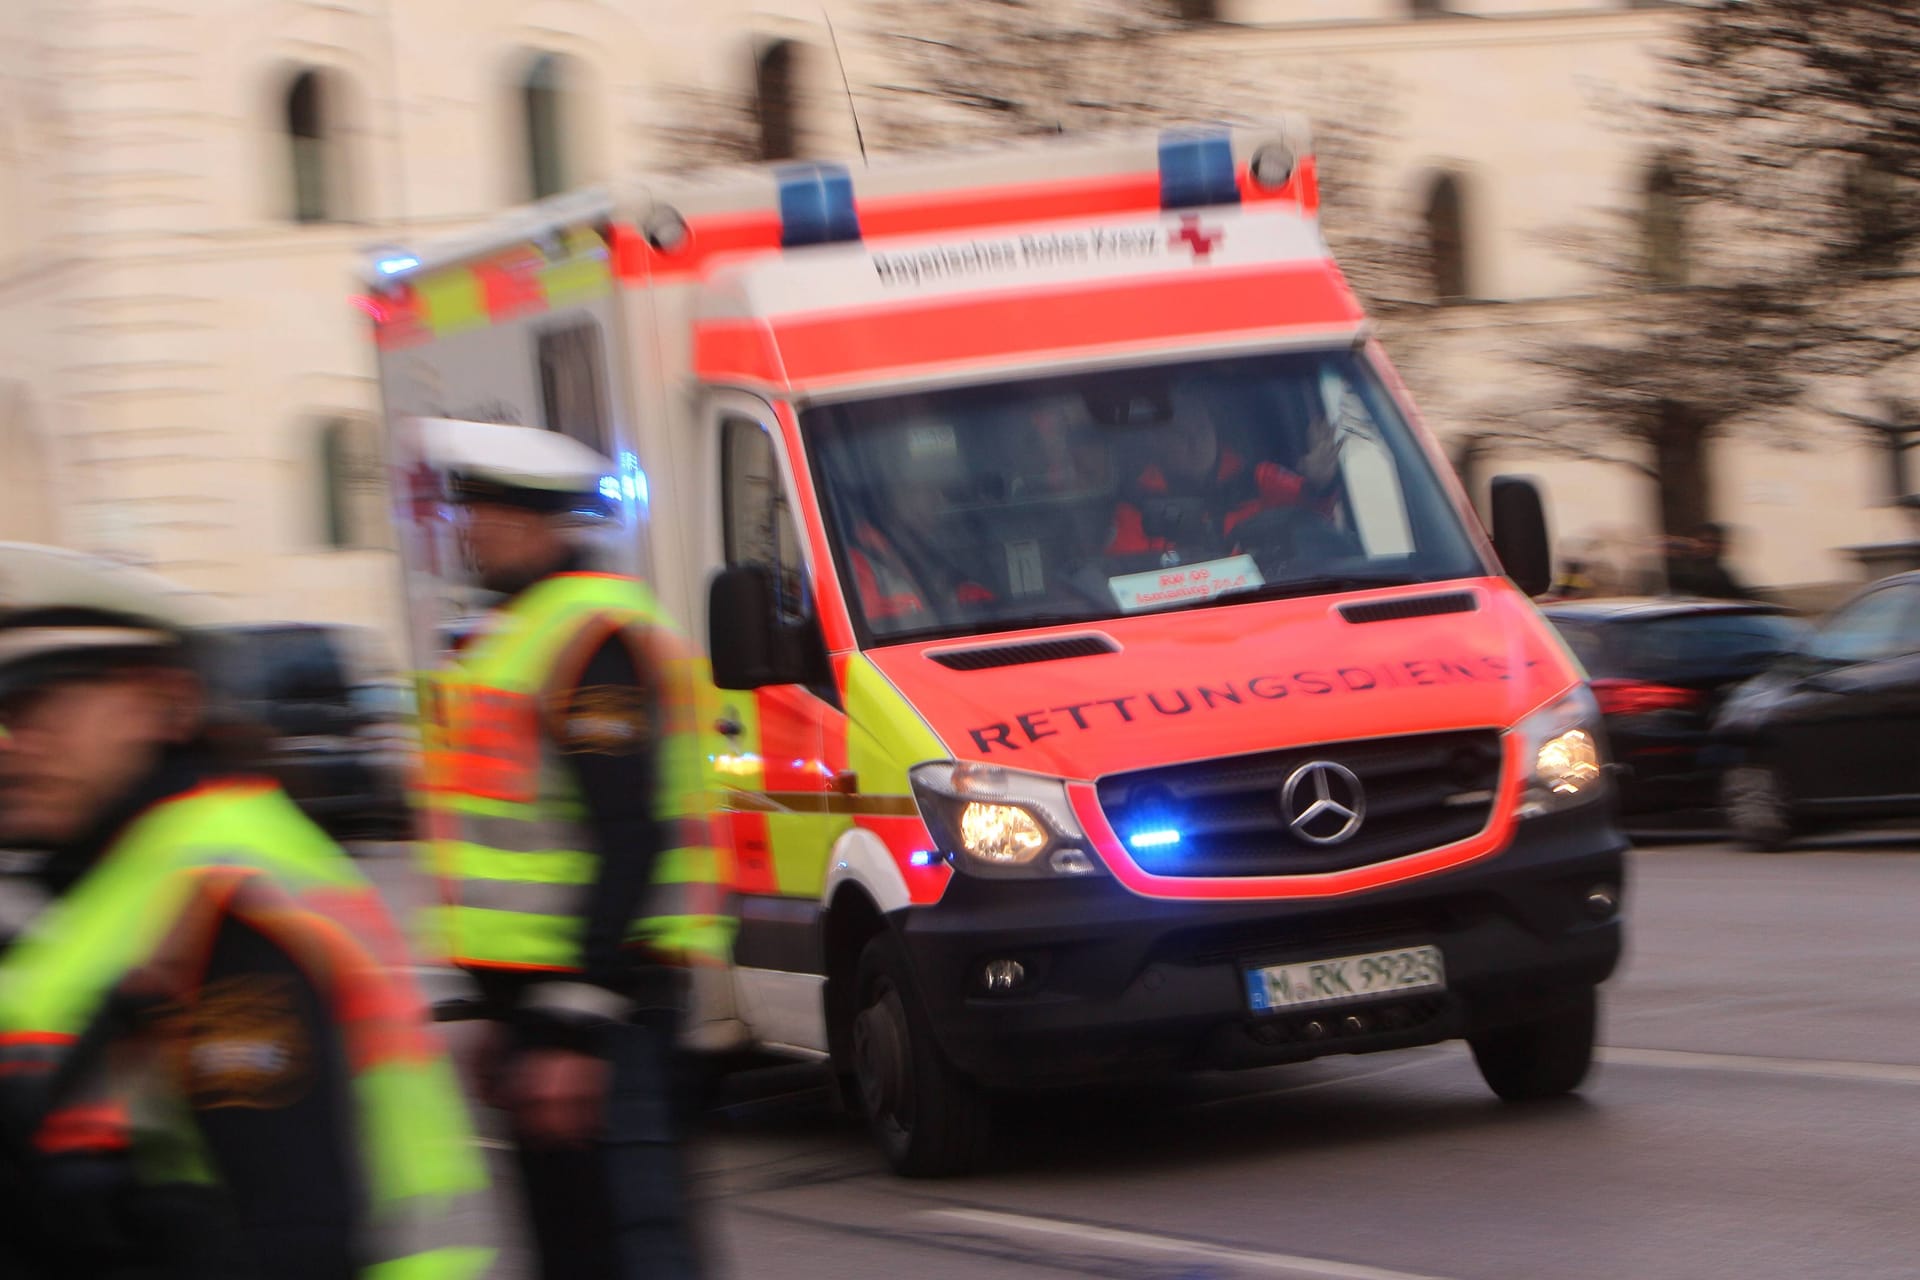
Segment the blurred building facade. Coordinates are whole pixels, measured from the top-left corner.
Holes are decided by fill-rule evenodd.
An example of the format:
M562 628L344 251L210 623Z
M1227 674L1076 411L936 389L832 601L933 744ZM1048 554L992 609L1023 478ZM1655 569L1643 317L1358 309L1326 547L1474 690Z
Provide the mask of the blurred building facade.
M636 172L701 150L704 112L743 110L765 156L855 154L849 96L870 114L891 72L866 3L804 0L599 0L16 0L0 10L0 538L41 538L134 558L226 599L236 617L332 620L395 630L399 619L377 439L378 396L353 274L363 251L454 231L534 195ZM1662 162L1617 126L1621 112L1650 92L1685 6L1632 0L1165 0L1175 20L1158 40L1235 71L1252 111L1321 108L1289 95L1305 67L1362 66L1391 88L1392 122L1374 146L1372 180L1422 237L1433 307L1420 321L1433 424L1456 443L1476 435L1475 414L1526 380L1515 354L1550 326L1588 323L1604 299L1549 233L1609 208L1660 207ZM1738 444L1718 451L1717 515L1736 526L1736 563L1753 581L1797 585L1858 575L1846 548L1913 536L1908 513L1890 502L1884 458L1851 436L1808 453ZM1654 524L1646 477L1625 466L1464 450L1477 474L1512 464L1545 477L1562 538L1588 542L1625 577L1644 554ZM1097 22L1101 0L1058 0L1063 15Z

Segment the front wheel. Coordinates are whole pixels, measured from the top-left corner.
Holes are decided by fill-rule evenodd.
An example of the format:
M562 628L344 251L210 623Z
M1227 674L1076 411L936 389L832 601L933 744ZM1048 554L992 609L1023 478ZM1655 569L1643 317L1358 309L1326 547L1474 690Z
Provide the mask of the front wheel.
M928 1017L916 994L904 954L892 934L882 933L866 943L857 967L858 1006L853 1021L850 1048L857 1093L870 1128L894 1170L907 1177L939 1177L967 1172L981 1161L990 1142L991 1124L989 1101L979 1086L950 1065L934 1042Z
M1560 1009L1531 1021L1472 1037L1468 1040L1476 1063L1487 1085L1502 1099L1513 1103L1561 1096L1576 1091L1590 1070L1596 1038L1598 999L1596 991L1589 986Z

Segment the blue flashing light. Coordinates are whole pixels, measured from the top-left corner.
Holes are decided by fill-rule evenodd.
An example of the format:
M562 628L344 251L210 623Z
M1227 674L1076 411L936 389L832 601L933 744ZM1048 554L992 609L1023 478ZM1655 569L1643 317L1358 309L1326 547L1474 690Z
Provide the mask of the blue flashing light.
M650 498L648 479L635 453L623 450L618 455L622 474L621 481L624 497L644 508L648 506Z
M1160 848L1180 844L1181 834L1177 829L1167 828L1137 832L1130 836L1128 843L1135 849Z
M619 479L615 477L602 477L599 483L599 491L602 496L613 502L619 502L623 496Z
M860 241L861 235L850 175L845 166L825 163L808 163L780 167L777 171L783 248Z
M936 859L935 852L927 850L916 850L909 854L909 862L912 867L926 867L932 865Z
M399 254L380 259L376 263L376 268L382 275L392 276L419 266L421 261L417 256L409 254Z
M1240 196L1230 136L1224 129L1216 130L1171 130L1162 133L1159 144L1161 203L1162 209L1177 209L1240 203Z

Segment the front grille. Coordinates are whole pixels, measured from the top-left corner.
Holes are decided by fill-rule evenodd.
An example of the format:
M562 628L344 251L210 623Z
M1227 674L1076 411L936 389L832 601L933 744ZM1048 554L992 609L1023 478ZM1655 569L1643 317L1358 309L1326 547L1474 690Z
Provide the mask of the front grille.
M1496 731L1474 730L1350 742L1224 758L1109 776L1098 783L1097 794L1105 815L1137 864L1154 875L1197 877L1296 875L1343 870L1404 856L1467 838L1487 826L1498 781L1502 746ZM1297 769L1314 762L1331 762L1353 772L1365 796L1363 818L1352 835L1337 844L1316 844L1290 830L1282 802L1283 789ZM1161 844L1133 837L1160 832Z

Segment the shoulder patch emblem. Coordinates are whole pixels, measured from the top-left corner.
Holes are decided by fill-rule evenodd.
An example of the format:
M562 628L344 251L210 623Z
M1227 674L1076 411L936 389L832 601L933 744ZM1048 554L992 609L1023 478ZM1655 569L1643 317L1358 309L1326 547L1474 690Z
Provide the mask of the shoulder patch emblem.
M557 743L566 754L630 754L644 749L651 742L652 728L645 693L637 687L614 685L580 687L557 701L553 716Z
M186 1089L194 1107L203 1110L227 1108L278 1109L299 1100L311 1084L314 1051L297 1009L293 979L273 976L245 975L211 982L179 1017Z

